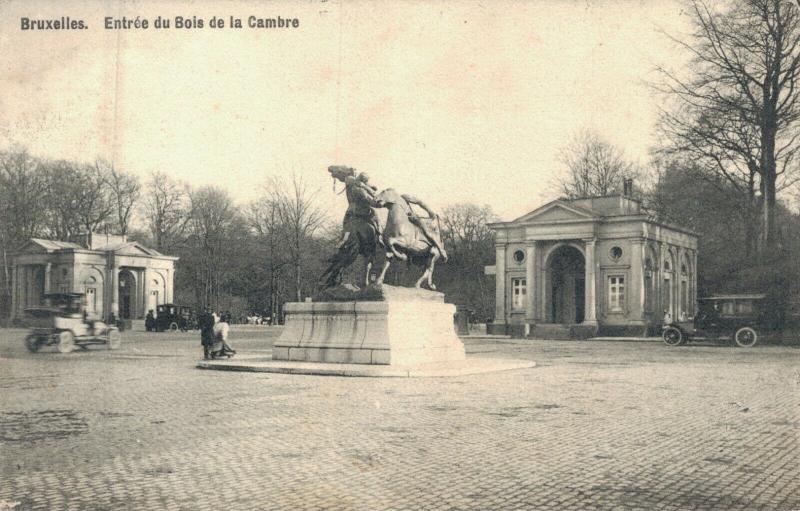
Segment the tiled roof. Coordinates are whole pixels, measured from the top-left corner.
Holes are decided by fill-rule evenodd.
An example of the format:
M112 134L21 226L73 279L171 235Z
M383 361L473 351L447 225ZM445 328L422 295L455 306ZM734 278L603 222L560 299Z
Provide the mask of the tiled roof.
M62 241L50 240L35 238L31 238L30 241L41 246L43 248L47 250L56 250L72 248L73 249L81 249L82 247L75 243Z

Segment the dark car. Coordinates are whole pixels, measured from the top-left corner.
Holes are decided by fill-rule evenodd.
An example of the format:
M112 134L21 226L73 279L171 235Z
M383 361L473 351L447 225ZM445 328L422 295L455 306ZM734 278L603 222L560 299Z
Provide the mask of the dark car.
M662 331L662 337L665 343L672 346L683 345L693 339L732 339L737 346L744 347L754 346L764 334L781 329L780 319L776 317L774 305L771 305L765 294L732 294L710 296L699 300L699 311L692 322L665 322Z
M163 304L157 306L155 322L156 331L185 331L196 328L193 311L191 307L173 304Z

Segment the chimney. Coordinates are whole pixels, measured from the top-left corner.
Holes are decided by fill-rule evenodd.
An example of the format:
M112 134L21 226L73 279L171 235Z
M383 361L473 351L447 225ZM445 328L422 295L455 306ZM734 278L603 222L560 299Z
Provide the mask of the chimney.
M631 198L633 193L633 179L629 178L625 178L623 182L623 196L627 198Z

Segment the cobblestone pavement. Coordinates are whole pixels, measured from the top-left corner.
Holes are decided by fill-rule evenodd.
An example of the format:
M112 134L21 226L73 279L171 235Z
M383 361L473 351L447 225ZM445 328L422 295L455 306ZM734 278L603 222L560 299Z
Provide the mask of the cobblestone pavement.
M197 335L126 333L121 351L29 354L23 347L23 331L0 329L0 510L62 510L181 509L190 510L301 509L408 510L513 509L800 509L800 348L764 345L749 350L711 345L668 348L661 343L467 340L467 353L487 357L535 359L537 368L446 379L373 379L204 371L193 368L201 351ZM240 351L268 353L276 329L259 327L233 329L233 341Z

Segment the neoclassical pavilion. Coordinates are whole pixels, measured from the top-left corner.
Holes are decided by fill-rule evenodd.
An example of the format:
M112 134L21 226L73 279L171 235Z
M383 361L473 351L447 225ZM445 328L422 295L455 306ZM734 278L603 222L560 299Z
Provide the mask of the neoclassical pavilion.
M599 335L642 335L659 325L667 310L674 318L691 317L696 311L696 294L697 236L689 230L660 222L645 213L638 201L626 196L607 196L569 200L562 199L551 202L513 221L489 224L496 234L496 264L487 268L487 273L496 275L496 309L494 323L488 327L491 333L506 333L519 337L525 336L561 338Z
M43 295L48 293L65 292L85 293L86 299L86 309L89 315L108 320L111 314L118 319L139 319L144 317L148 310L155 310L157 305L172 302L175 257L167 256L121 236L91 233L80 243L39 239L32 238L12 256L12 319L22 316L25 308L41 304Z

